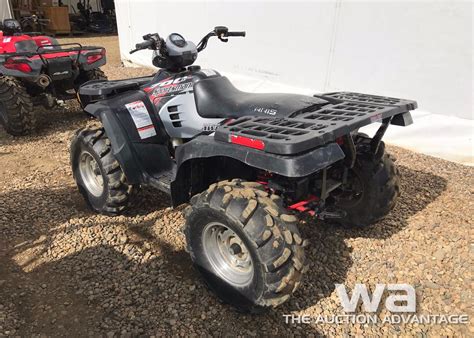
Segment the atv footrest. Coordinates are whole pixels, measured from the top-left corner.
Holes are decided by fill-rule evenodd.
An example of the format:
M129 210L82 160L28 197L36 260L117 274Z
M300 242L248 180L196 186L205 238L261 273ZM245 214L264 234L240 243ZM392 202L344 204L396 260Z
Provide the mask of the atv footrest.
M176 167L174 167L170 170L162 173L158 176L153 176L150 181L151 184L158 189L168 194L170 194L171 191L170 186L176 175Z
M330 104L320 107L316 107L296 112L286 118L270 117L256 117L248 116L239 118L231 123L221 126L216 130L215 139L221 141L233 143L237 138L242 145L241 138L249 139L248 144L253 145L258 144L260 150L271 153L280 154L297 154L333 141L340 137L368 124L401 114L417 107L416 101L406 100L362 94L341 92L335 93L323 94L321 98L327 98Z

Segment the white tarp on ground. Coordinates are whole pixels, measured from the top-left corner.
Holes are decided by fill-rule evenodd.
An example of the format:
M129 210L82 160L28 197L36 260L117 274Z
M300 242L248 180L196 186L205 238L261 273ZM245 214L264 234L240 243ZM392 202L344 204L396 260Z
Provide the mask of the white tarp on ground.
M4 19L12 18L12 12L8 0L0 0L0 20L2 23Z
M164 36L172 32L178 32L196 42L216 25L225 25L234 30L247 30L247 38L235 38L225 45L214 39L200 56L197 63L229 74L240 89L254 91L284 91L309 93L346 90L417 99L420 108L415 114L415 125L408 128L390 128L385 140L417 151L464 163L473 163L473 116L472 21L473 11L471 2L407 2L358 2L350 1L304 2L260 1L246 2L116 0L118 28L122 60L136 64L151 66L151 52L142 52L131 55L128 52L144 33L158 32Z

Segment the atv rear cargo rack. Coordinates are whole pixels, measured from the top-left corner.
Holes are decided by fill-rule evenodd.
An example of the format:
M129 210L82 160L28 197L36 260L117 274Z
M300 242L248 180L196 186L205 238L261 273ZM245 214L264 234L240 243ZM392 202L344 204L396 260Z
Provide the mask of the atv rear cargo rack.
M97 50L100 50L100 53L105 54L105 48L97 46L83 46L79 43L66 43L64 44L54 44L42 46L37 47L36 51L26 51L22 52L6 53L0 54L0 60L3 59L7 60L8 58L15 57L25 57L29 58L33 57L38 56L45 65L47 65L47 60L42 56L47 55L60 54L64 54L64 56L70 57L74 55L69 53L77 53L76 61L77 63L82 53L86 52L92 52L97 55ZM63 48L67 46L69 48Z
M391 118L391 124L406 126L412 123L409 111L417 108L416 101L387 97L348 92L334 92L315 96L326 100L330 103L324 106L312 107L294 113L287 118L269 117L257 117L247 116L239 118L226 125L222 125L216 130L215 139L221 141L239 144L271 153L285 155L301 153L334 141L338 138L366 125Z

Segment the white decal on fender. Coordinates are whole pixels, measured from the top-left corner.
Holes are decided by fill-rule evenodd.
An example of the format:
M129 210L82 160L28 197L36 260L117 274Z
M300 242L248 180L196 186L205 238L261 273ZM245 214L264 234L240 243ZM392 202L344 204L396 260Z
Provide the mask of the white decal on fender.
M156 135L156 131L147 109L145 105L142 101L136 101L125 105L131 116L134 122L140 137L142 139L148 138Z

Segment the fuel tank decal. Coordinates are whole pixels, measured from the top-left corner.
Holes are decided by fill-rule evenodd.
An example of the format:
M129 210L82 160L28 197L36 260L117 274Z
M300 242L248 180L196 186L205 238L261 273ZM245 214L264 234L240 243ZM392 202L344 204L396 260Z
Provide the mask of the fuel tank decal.
M192 76L182 76L184 77L174 78L170 77L166 78L161 81L143 89L144 91L148 93L150 100L156 105L160 101L163 96L178 94L185 91L193 88Z
M157 135L156 131L147 109L143 101L139 100L125 105L133 120L137 129L137 131L141 139L148 138Z

